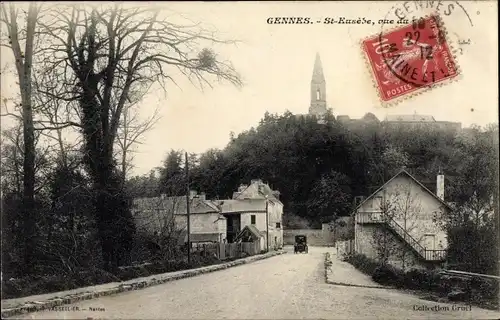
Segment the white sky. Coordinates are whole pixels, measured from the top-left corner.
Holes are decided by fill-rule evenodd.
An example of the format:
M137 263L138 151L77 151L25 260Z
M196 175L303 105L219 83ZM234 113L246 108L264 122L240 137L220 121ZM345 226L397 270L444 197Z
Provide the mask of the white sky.
M471 44L461 46L463 53L457 57L463 75L461 80L412 98L397 106L386 109L380 107L369 71L363 59L359 44L362 38L381 32L380 25L328 25L315 23L311 25L270 25L265 22L268 17L311 17L313 21L334 17L382 19L395 6L403 8L403 2L334 2L324 3L310 2L224 2L220 3L186 2L156 4L185 14L193 20L211 24L218 29L220 37L241 40L240 44L217 49L217 53L231 61L242 76L245 86L239 89L227 84L218 84L201 92L184 79L176 80L180 87L171 85L166 96L158 90L151 92L140 106L145 118L160 103L162 120L146 136L135 157L135 173L142 174L159 165L169 149L181 149L198 153L213 147L222 148L228 143L230 130L238 133L257 125L265 112L282 113L287 109L294 113L308 113L310 84L315 54L320 53L327 84L327 103L335 115L348 115L354 119L372 111L380 120L387 114L429 114L440 120L462 122L463 126L498 122L497 1L460 1L472 20L473 27L464 12L453 2L444 2L441 12L450 4L455 4L455 11L449 16L443 16L450 42L456 47L458 40L471 40ZM12 75L2 75L2 97L16 94L16 87L4 85ZM11 58L2 50L2 66ZM2 119L2 125L8 125L8 120Z

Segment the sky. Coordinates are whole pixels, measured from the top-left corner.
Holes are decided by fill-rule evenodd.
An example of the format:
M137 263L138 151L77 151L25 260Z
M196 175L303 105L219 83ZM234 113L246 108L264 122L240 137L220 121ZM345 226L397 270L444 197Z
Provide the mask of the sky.
M155 87L140 104L141 116L147 117L156 107L160 107L161 120L144 137L144 144L138 146L134 161L134 174L143 174L160 165L169 149L179 149L199 153L211 148L222 148L227 144L231 130L237 134L258 124L266 111L280 114L288 110L294 113L307 113L310 103L310 85L315 55L320 54L326 81L326 100L335 115L348 115L352 118L358 118L371 111L381 120L388 114L419 114L432 115L437 120L461 122L464 127L474 124L483 125L498 122L497 1L479 1L443 2L441 10L450 43L461 52L456 57L461 70L460 80L407 99L396 106L384 108L379 102L370 71L360 49L360 40L381 32L381 25L297 24L267 24L268 17L310 17L314 22L328 17L365 18L375 20L394 15L395 9L406 10L408 16L428 13L430 9L416 10L414 2L321 2L303 2L178 2L155 4L160 9L164 8L216 29L220 38L240 40L238 44L213 47L220 57L230 60L245 82L241 89L226 83L215 83L213 88L198 89L183 78L176 78L177 85L169 85L166 93ZM4 86L14 76L2 74L2 96L15 95L15 86ZM8 53L2 50L2 66L9 60ZM444 10L453 4L452 15L445 15ZM2 117L2 126L8 126L8 120ZM457 44L469 40L470 44Z

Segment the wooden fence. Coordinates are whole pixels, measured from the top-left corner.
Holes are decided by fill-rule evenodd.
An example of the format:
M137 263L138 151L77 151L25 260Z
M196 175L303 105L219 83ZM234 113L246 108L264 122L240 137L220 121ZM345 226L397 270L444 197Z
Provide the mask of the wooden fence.
M199 254L203 256L214 256L221 260L233 259L242 257L255 255L260 253L260 241L254 242L228 243L200 244L194 243L192 245L192 254Z
M498 276L485 274L481 274L468 272L453 270L443 270L439 272L442 274L458 277L469 278L479 277L478 278L492 279L498 281L500 280L500 277Z

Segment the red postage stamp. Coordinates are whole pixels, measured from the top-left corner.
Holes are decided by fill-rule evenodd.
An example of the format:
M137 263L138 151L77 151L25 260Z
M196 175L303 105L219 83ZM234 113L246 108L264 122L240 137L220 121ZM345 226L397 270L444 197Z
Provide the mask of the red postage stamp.
M438 16L434 15L416 20L411 24L385 32L362 41L362 47L370 65L382 100L388 102L453 78L459 74L459 70L446 40L445 33Z

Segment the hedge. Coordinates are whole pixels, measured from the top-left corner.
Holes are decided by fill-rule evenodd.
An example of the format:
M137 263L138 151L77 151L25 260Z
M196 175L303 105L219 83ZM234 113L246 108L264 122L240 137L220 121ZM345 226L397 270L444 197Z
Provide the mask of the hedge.
M434 270L412 269L406 272L402 270L389 265L384 265L361 254L354 254L347 257L346 261L362 272L371 276L374 281L380 284L393 286L401 288L431 292L437 293L441 295L448 295L451 300L451 293L461 293L458 295L452 295L463 301L475 302L486 307L495 306L498 304L499 284L499 280L487 279L480 277L470 277L468 278L446 275Z
M101 269L96 269L75 271L73 274L66 274L35 276L29 276L21 278L3 279L2 284L2 299L9 299L54 292L70 290L79 288L113 282L125 281L141 277L196 268L220 263L221 261L213 257L205 257L198 255L193 255L190 265L184 260L155 261L141 265L124 267L120 268L116 275L112 274Z

